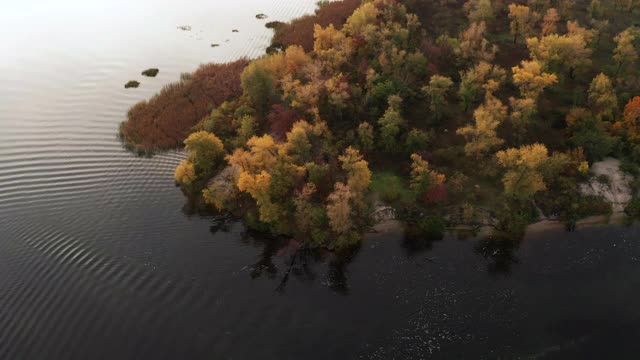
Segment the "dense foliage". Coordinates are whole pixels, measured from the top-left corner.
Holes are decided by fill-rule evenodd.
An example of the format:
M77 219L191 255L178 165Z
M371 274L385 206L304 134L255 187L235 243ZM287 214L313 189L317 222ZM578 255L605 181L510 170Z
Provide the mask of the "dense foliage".
M219 210L240 214L255 229L294 236L310 247L342 248L355 244L369 223L368 216L379 201L390 204L426 234L440 234L444 226L443 215L453 222L457 213L464 223L482 223L486 208L497 222L496 229L506 236L516 236L540 212L572 222L581 216L611 211L605 203L581 195L578 184L588 178L590 163L615 154L633 169L640 160L640 103L639 28L632 23L640 11L638 3L559 0L504 1L500 0L443 0L430 2L385 0L355 1L323 4L316 15L279 25L270 53L249 63L236 78L241 89L226 90L211 112L194 114L187 118L170 115L177 124L189 123L194 132L185 143L191 156L176 170L176 180L191 194L203 194L206 202ZM166 132L166 136L184 138L187 127L175 125L183 132ZM158 102L157 98L140 106L145 109ZM182 105L172 104L167 107L180 109ZM133 116L142 110L134 107Z

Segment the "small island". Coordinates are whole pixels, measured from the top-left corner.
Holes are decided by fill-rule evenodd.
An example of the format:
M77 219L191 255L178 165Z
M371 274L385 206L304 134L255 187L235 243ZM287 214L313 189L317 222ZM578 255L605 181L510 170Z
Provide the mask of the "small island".
M405 221L410 238L438 238L448 227L476 231L488 227L490 242L517 243L529 224L542 220L562 221L570 231L584 218L626 213L628 220L640 216L640 81L640 27L636 26L640 8L632 2L576 1L505 1L479 0L441 2L377 0L371 1L347 0L322 4L315 14L274 26L275 33L267 55L257 59L206 65L164 89L152 99L133 106L120 130L123 140L140 154L184 146L188 156L175 170L175 180L192 202L241 219L253 230L292 237L307 248L352 249L375 223L392 217Z
M131 88L135 88L139 87L140 84L141 83L135 80L131 80L124 84L125 89Z
M146 70L144 70L141 74L141 75L149 77L155 77L159 73L159 69L155 68L150 68Z

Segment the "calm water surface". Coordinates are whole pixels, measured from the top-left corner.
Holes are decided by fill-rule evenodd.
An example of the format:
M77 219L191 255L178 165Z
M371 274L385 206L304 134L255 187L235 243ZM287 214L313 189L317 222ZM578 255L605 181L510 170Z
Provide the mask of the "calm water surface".
M636 358L640 347L640 232L638 228L598 227L569 234L555 231L529 236L511 256L499 251L481 251L477 240L449 238L435 243L408 246L400 233L370 235L360 251L348 265L330 258L308 259L288 272L288 251L281 243L249 234L239 222L218 230L208 216L189 215L181 192L173 186L173 169L185 154L171 151L150 159L137 157L123 150L115 134L129 107L203 62L230 60L263 52L271 32L263 27L265 21L289 19L314 10L314 0L162 1L48 1L24 0L3 4L0 13L0 257L0 359L259 359L588 358ZM143 78L139 72L150 67L161 68L157 78ZM143 82L139 89L125 90L122 85L133 78ZM267 13L269 20L255 20L256 13ZM192 25L190 33L175 28L180 25Z

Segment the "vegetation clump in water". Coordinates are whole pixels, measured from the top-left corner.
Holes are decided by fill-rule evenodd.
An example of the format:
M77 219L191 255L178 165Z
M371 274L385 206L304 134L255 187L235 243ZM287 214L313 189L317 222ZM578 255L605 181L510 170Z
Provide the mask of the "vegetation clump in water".
M131 88L135 88L139 87L140 84L141 83L135 80L130 80L124 85L125 89Z
M555 8L544 4L502 6L495 1L471 0L464 6L442 6L437 3L413 2L404 5L392 0L355 1L323 3L316 14L278 27L269 54L253 61L236 74L239 87L198 117L190 111L168 117L167 128L184 118L181 136L190 155L176 170L176 180L187 194L203 198L212 208L244 217L253 229L304 239L305 246L337 249L357 245L362 233L372 224L368 217L381 202L395 206L397 215L410 221L417 234L437 239L447 227L462 223L491 225L495 230L492 238L507 241L523 236L525 226L543 217L564 220L570 229L581 216L611 213L611 204L598 197L587 197L578 186L592 178L591 165L610 155L631 163L640 162L640 69L637 65L640 33L630 25L637 8L623 10L609 5L606 12L595 12L584 4ZM141 135L129 138L148 141Z
M143 71L141 74L148 77L155 77L159 73L159 69L155 68L150 68L148 69Z

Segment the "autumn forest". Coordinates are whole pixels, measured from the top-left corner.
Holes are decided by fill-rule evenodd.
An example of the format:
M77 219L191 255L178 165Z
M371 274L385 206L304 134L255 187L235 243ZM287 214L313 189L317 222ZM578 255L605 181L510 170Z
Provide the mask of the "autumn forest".
M604 198L581 191L581 185L596 178L591 166L607 157L620 160L620 170L636 178L640 176L640 2L636 0L421 0L348 0L320 3L316 13L287 23L269 22L275 33L266 54L258 59L206 65L166 87L154 97L133 106L119 132L127 146L142 155L182 147L189 155L175 170L175 181L195 206L244 219L250 229L295 238L309 248L348 249L358 245L364 233L377 222L372 214L386 207L407 224L408 232L417 237L439 237L448 227L465 226L472 231L489 226L493 241L518 241L528 225L543 217L564 222L570 231L582 217L611 214L612 206ZM640 201L635 198L624 209L628 218L640 217ZM632 182L633 193L637 195L640 183Z

